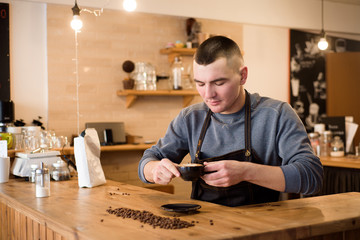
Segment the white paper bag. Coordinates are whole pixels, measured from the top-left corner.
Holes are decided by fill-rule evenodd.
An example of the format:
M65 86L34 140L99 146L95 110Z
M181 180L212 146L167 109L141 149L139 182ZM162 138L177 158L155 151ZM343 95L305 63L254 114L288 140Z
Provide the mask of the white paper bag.
M100 159L100 143L97 132L94 128L89 128L84 131L85 133L84 137L80 136L74 139L74 152L77 170L78 172L78 183L79 187L93 187L107 183L105 177L101 164Z

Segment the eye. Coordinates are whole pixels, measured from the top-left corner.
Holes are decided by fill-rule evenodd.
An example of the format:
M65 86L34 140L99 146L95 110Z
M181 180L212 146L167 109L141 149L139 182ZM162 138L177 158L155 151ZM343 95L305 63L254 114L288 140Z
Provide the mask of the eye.
M224 84L226 82L224 81L216 81L215 84L216 86L220 86Z
M196 82L197 85L201 87L205 85L203 82Z

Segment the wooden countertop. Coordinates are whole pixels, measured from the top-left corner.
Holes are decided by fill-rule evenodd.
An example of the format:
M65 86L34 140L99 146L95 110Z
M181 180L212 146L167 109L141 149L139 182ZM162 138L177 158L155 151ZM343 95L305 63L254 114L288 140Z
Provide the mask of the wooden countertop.
M205 202L188 199L180 199L173 195L117 182L109 181L104 185L93 188L79 188L76 180L61 182L51 182L51 196L47 198L35 198L35 185L20 179L12 179L7 183L0 184L0 202L3 206L0 211L3 210L1 221L5 222L7 218L4 214L4 204L20 214L24 214L25 223L31 218L59 234L66 239L208 239L297 239L336 233L337 232L348 231L360 233L360 194L355 192L285 201L265 204L231 208ZM110 205L113 209L122 207L137 210L146 210L158 215L172 218L174 214L161 210L160 205L179 202L201 204L201 209L195 214L176 214L180 219L189 222L195 221L195 226L187 228L173 230L156 228L132 219L125 219L108 214L106 210ZM8 210L7 214L13 213L13 210Z
M347 168L351 168L360 169L360 157L354 158L356 157L320 157L321 163L322 161L323 166L336 167Z

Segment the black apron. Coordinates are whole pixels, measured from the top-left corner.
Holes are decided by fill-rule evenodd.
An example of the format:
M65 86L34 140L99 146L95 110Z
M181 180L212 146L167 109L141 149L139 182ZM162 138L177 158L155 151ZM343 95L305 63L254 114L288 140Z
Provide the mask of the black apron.
M192 182L192 189L191 198L201 200L232 207L242 205L279 201L279 192L277 191L266 188L244 181L232 186L226 187L216 187L208 185L202 179ZM230 160L245 161L262 164L259 158L251 147L251 112L250 95L246 90L245 111L245 149L234 151L221 156L203 159L201 159L201 147L210 121L212 112L209 109L201 131L197 146L194 163L210 162L224 160Z

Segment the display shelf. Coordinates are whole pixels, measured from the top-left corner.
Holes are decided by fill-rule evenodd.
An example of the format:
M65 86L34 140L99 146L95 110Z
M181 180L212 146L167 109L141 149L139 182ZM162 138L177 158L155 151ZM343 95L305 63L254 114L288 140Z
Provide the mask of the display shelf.
M198 95L198 92L195 90L120 90L116 92L118 96L126 96L126 105L125 103L126 108L129 108L134 102L137 98L139 96L182 96L183 98L183 107L187 107L190 104L194 97Z
M195 54L196 50L196 48L164 48L166 49L161 49L160 52L162 54L167 54L168 56L168 60L171 64L173 62L175 57L178 56L192 56Z

